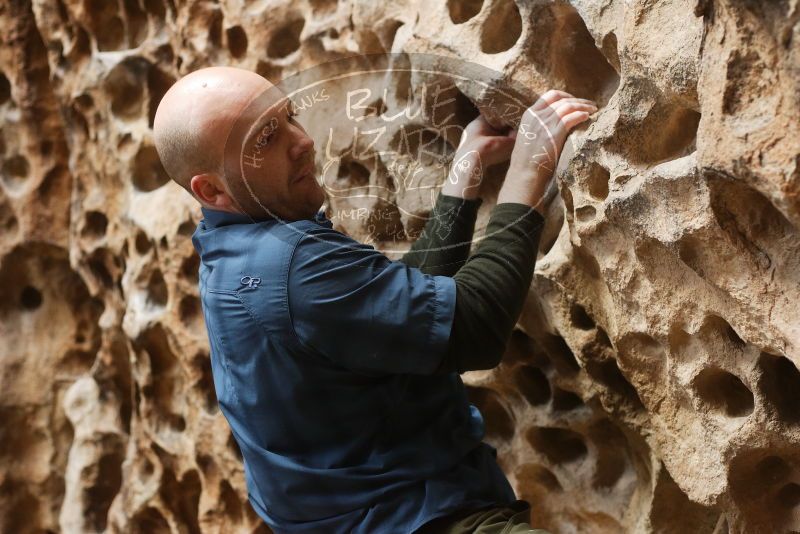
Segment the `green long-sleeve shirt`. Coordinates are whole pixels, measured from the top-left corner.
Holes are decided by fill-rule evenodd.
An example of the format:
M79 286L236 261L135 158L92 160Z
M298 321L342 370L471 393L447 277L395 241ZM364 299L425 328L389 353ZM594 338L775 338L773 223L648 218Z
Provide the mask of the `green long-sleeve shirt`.
M477 245L474 255L469 256L476 216L482 200L468 200L441 194L420 237L400 260L429 274L452 276L456 283L456 309L447 352L437 372L443 373L492 368L499 364L506 345L520 313L531 282L541 233L544 222L542 215L529 206L521 203L505 203L496 205L492 210L484 239Z

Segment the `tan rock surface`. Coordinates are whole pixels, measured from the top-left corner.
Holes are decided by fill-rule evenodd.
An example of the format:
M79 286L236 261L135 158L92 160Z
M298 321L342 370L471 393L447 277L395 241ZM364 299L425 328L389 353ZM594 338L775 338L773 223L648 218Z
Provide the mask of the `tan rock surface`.
M249 506L240 456L216 403L197 285L198 259L189 239L201 214L190 197L166 177L153 146L151 126L158 101L173 81L197 67L222 64L252 69L274 80L353 53L427 53L477 62L535 93L554 86L599 101L601 110L574 134L557 173L558 193L552 201L533 286L504 363L495 370L465 374L471 397L487 418L488 437L519 495L533 502L533 523L556 532L707 532L766 533L800 531L800 139L800 7L797 0L572 0L568 2L493 0L296 1L14 0L0 4L0 418L0 532L268 532ZM340 188L381 187L388 193L379 199L330 198L332 214L369 207L372 219L339 218L337 227L385 248L387 240L417 233L430 206L428 193L397 187L397 172L380 159L370 164L342 157L331 170ZM388 108L416 98L422 76L389 88ZM481 95L466 89L457 96L455 122L466 125ZM482 231L503 171L492 168L477 228ZM435 188L442 180L411 153L407 165L422 164L422 181ZM307 124L320 149L326 128L317 119Z

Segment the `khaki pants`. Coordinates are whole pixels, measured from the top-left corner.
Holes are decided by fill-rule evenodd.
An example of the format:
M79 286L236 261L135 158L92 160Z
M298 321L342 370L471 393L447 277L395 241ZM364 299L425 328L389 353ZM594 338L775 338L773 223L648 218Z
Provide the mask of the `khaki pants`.
M416 534L549 534L545 531L540 529L533 529L528 522L531 508L527 502L519 500L509 506L488 508L473 512L467 512L460 514L455 518L439 518L423 526Z

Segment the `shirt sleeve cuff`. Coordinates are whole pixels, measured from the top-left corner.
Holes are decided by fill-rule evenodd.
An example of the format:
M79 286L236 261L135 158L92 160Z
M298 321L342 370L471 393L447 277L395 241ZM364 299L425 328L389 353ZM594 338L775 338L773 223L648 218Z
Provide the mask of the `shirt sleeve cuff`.
M430 333L431 337L430 344L433 354L440 356L435 362L432 369L439 365L441 358L443 358L446 352L450 337L454 319L456 298L456 284L453 278L446 276L433 276L434 285L436 298L435 297L434 315Z
M444 207L459 207L463 206L474 209L476 213L483 201L481 198L470 199L466 199L442 193L440 193L437 198L437 202L441 204Z

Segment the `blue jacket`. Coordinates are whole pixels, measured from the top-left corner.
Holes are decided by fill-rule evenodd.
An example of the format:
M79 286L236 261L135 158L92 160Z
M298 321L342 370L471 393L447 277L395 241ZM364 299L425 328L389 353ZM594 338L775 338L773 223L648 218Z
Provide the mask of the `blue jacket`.
M459 374L432 375L445 353L455 310L455 281L450 277L429 275L385 256L335 230L321 212L313 219L287 223L274 220L253 222L244 215L203 209L204 218L191 239L201 258L199 287L210 344L213 375L219 405L242 452L250 503L275 532L364 533L410 533L431 519L462 509L515 502L514 493L496 462L494 449L481 441L485 431L480 412L469 404Z

